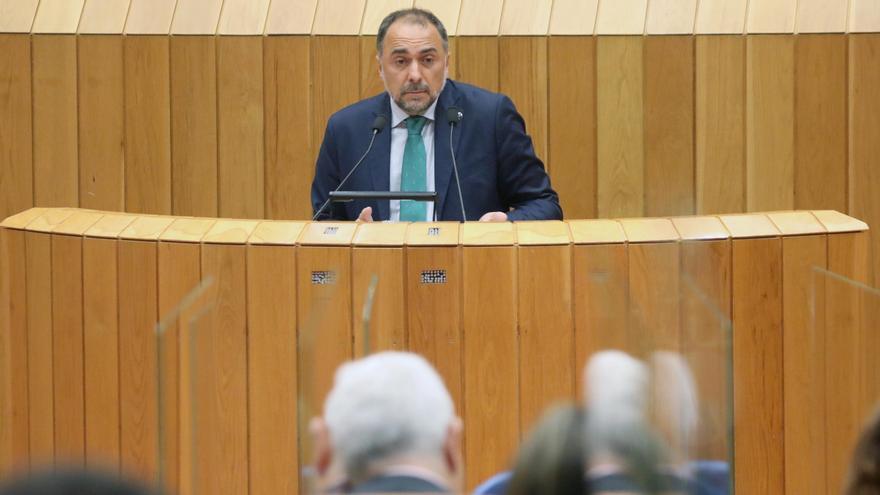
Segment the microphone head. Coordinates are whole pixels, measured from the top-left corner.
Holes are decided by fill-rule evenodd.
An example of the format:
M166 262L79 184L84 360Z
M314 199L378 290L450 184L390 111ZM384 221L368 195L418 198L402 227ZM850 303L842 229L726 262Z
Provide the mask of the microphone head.
M383 114L378 114L374 120L372 125L371 130L377 133L381 132L381 131L386 125L388 120L387 116Z
M463 113L459 108L455 107L449 107L446 112L447 119L450 124L459 124L463 117Z

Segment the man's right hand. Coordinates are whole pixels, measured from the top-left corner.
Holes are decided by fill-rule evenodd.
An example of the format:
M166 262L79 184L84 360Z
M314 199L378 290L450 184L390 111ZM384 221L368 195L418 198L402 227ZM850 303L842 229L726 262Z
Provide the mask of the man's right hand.
M358 217L357 222L373 222L372 213L372 207L365 207L361 212Z

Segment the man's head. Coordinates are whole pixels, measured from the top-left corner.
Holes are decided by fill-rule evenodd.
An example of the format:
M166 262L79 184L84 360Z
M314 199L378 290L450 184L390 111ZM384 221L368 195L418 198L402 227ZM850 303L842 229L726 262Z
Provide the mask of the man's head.
M411 115L422 114L438 97L447 77L448 63L448 37L444 26L436 16L427 10L413 8L396 11L388 15L381 23L377 35L377 54L380 76L384 82L386 89L399 107Z
M426 360L415 354L400 352L382 352L344 365L337 370L333 387L325 403L323 420L313 422L312 431L316 438L318 472L324 474L333 463L344 470L348 479L356 483L381 473L384 467L400 464L413 464L430 469L452 486L456 485L461 472L460 445L461 422L455 415L452 400L440 377Z

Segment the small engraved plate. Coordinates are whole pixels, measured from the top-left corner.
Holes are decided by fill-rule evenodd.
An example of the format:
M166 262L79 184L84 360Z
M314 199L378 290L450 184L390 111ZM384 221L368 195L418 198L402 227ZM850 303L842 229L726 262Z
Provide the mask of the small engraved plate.
M438 227L429 227L427 233L428 236L439 236L440 234L440 228Z
M336 235L338 231L338 227L326 227L323 232L324 235Z
M314 285L328 285L336 283L337 276L335 271L312 271L311 276L311 283Z
M445 284L447 281L447 274L446 270L438 269L432 270L425 270L421 272L420 277L420 283L425 284Z

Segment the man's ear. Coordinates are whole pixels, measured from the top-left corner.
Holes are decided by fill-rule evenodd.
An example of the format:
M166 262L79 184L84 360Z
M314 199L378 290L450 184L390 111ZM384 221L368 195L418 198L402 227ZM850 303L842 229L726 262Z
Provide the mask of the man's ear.
M451 422L447 428L447 432L443 447L444 453L444 458L450 473L459 478L463 473L462 450L462 434L463 428L461 418L455 417Z
M378 67L378 71L380 79L384 82L385 82L384 73L382 64L381 55L377 53L376 58Z
M332 463L333 454L329 431L323 419L319 417L314 417L309 424L309 432L312 438L314 449L314 465L319 476L326 475Z

